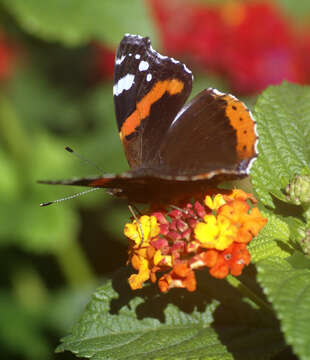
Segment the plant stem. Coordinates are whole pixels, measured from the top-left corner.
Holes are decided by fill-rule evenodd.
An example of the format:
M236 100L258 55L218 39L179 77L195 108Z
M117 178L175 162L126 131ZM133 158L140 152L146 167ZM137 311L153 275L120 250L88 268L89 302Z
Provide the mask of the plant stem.
M22 162L26 159L30 149L31 149L31 144L28 137L14 108L9 100L4 96L0 96L0 123L1 139L5 144L10 154L17 160Z
M71 241L67 248L62 248L57 250L55 254L63 273L66 278L68 283L73 287L79 287L84 284L87 284L95 282L96 277L91 268L88 261L85 256L78 242L79 241Z
M238 289L242 294L246 296L250 299L256 304L263 309L267 310L269 312L273 312L273 310L271 306L258 296L251 290L235 277L231 275L229 275L226 279L230 285L231 284L234 287Z

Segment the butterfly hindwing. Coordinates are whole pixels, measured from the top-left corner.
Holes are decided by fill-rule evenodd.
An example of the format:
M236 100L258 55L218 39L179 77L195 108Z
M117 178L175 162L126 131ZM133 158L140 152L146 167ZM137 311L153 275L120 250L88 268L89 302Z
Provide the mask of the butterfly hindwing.
M166 172L181 176L197 176L211 172L237 173L238 172L246 174L250 163L256 156L256 148L257 136L255 130L255 123L249 111L243 103L230 94L224 94L210 88L202 91L187 105L182 109L163 138L159 151L159 155Z

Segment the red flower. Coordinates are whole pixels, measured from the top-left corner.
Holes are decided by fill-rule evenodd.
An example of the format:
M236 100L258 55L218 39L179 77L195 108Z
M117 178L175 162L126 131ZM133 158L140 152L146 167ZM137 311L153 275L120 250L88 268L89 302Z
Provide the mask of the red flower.
M94 45L95 53L95 66L96 78L100 77L99 78L99 80L108 80L112 79L114 70L115 55L115 51L109 48L102 44L96 44Z
M13 68L15 56L16 56L14 46L9 43L8 39L6 39L4 35L0 33L0 81L6 79L11 75Z
M242 3L235 1L226 9L222 8L223 19L227 27L227 36L225 45L222 50L222 61L223 71L226 71L232 85L233 89L239 92L246 93L261 91L267 86L271 84L278 84L284 80L303 83L305 80L305 75L298 58L298 53L296 45L296 36L291 25L279 8L272 4L264 2L258 2ZM231 21L234 17L239 19L239 22ZM231 12L227 17L227 11Z
M268 85L277 84L285 80L302 83L306 82L306 74L300 58L297 43L297 37L290 22L276 5L263 1L250 2L232 1L217 5L203 5L182 0L177 0L166 2L159 0L150 0L156 18L159 24L164 46L169 53L184 56L207 70L216 71L229 79L233 90L240 93L249 93L261 91ZM308 61L305 67L309 67Z

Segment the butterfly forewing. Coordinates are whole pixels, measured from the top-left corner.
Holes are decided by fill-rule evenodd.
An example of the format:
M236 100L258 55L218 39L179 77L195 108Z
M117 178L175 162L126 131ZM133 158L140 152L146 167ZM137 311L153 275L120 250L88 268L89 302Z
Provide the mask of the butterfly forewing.
M114 99L117 122L121 138L130 168L149 167L154 166L155 154L162 139L176 115L185 102L191 91L192 85L192 73L185 65L174 59L158 54L151 46L149 38L143 38L139 36L125 35L118 48L115 62L114 85Z

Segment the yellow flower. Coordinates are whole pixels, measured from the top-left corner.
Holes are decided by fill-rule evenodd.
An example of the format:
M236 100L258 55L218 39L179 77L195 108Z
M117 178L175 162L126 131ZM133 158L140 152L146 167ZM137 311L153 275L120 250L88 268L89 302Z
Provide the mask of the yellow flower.
M148 243L151 239L159 234L160 230L157 220L155 216L150 216L144 215L139 218L139 224L135 219L132 223L128 223L125 225L124 232L125 236L134 241L138 245L142 244L142 239L144 244ZM142 229L142 234L141 232Z
M197 224L194 231L196 237L201 243L203 247L212 249L223 250L230 246L235 239L237 234L237 228L229 220L224 217L220 216L216 217L213 215L207 215L204 217L204 221Z
M214 198L213 200L212 197L208 195L205 197L205 201L204 201L206 206L210 208L212 210L216 210L220 208L220 207L226 203L222 194L217 194Z
M135 260L137 261L135 262L139 262L139 266L137 266L138 274L132 274L129 278L129 284L131 288L131 289L135 290L137 289L141 289L144 282L148 280L150 277L149 263L146 259L140 258Z
M172 264L172 256L170 255L162 255L160 250L157 250L154 255L153 259L154 265L159 265L161 263L163 265L170 266L171 268Z

